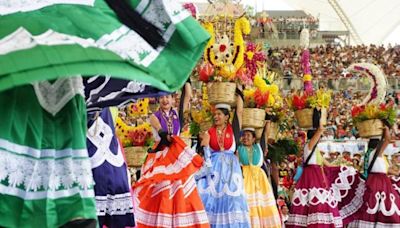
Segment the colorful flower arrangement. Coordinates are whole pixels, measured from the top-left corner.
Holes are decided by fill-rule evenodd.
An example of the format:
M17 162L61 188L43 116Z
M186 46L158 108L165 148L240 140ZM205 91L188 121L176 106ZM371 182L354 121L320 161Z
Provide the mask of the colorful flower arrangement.
M250 22L244 17L240 17L234 22L233 35L229 35L233 32L229 31L226 20L220 20L217 16L215 19L203 23L203 27L208 31L211 37L205 49L204 56L204 63L199 68L199 80L205 82L215 81L222 82L232 82L236 80L236 76L238 71L242 66L244 62L245 42L244 44L243 34L248 35L251 29ZM225 28L220 31L215 31L215 29Z
M146 116L148 115L149 107L149 99L147 98L143 98L145 99L139 99L137 102L129 104L127 107L127 110L128 116L133 117Z
M289 99L289 106L291 106L292 107L294 111L296 111L308 108L328 108L331 100L331 96L332 92L330 90L326 91L320 89L315 92L311 93L306 93L306 92L301 95L294 95L290 98Z
M201 105L191 110L192 121L190 125L190 134L193 135L198 135L201 131L201 126L210 125L212 124L213 120L213 109L206 99L203 99Z
M117 117L116 124L116 133L123 146L123 147L136 146L140 146L151 147L154 143L154 138L153 138L151 125L148 123L144 123L137 126L130 126L125 123L120 117Z
M352 108L351 113L354 124L368 120L376 119L385 120L390 124L388 125L392 125L395 123L397 114L395 108L393 104L382 104L378 105L374 104L367 104L369 105L355 106Z
M247 42L246 47L246 51L244 54L244 60L245 64L243 68L242 66L243 71L245 71L245 76L247 77L241 77L238 73L238 77L244 85L251 85L253 80L257 73L260 68L263 68L266 60L266 56L262 50L261 46L251 42Z
M259 75L254 76L254 87L244 89L243 93L244 97L244 103L246 108L259 108L264 109L268 107L272 107L280 103L282 99L279 95L279 90L278 86L274 84L270 84L264 79Z

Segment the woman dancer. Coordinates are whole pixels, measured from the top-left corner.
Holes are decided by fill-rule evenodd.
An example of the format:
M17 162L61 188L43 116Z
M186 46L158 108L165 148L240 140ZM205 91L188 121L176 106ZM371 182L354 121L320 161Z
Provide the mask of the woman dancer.
M385 149L390 142L390 132L388 127L385 127L383 141L379 144L379 139L370 139L367 149L372 151L368 160L367 173L366 189L363 196L364 202L362 208L359 210L357 218L354 222L350 223L349 227L388 227L392 228L396 227L400 227L400 196L388 176L388 161L384 158L383 153Z
M214 126L209 129L207 134L204 134L202 144L204 147L205 158L208 170L204 176L198 176L198 180L197 184L202 201L206 209L209 220L212 227L250 227L249 210L244 191L242 174L239 162L234 153L236 148L236 144L234 134L234 130L229 122L230 112L230 106L225 104L217 104L214 116ZM243 102L239 97L237 107L237 115L242 110Z
M247 198L247 201L250 208L250 219L252 228L261 227L268 227L272 228L277 227L281 227L281 222L274 195L265 172L260 168L263 163L263 154L260 144L255 143L256 136L255 135L255 130L251 128L243 128L242 144L238 147L239 159L243 169L244 181L244 186ZM262 141L267 142L268 135L267 131L269 123L267 123L265 127L265 132L264 137L267 137Z

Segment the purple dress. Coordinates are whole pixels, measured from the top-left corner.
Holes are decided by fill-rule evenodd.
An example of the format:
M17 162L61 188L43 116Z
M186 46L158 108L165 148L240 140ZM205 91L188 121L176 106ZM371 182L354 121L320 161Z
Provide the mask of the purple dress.
M100 227L106 226L110 228L116 228L131 227L135 226L133 211L133 200L130 189L127 172L127 168L121 148L120 144L114 133L115 131L110 109L106 108L100 114L95 121L95 114L88 114L88 121L87 146L91 162L93 175L95 182L95 194L97 214Z
M179 135L180 133L180 124L179 117L177 113L174 109L171 109L167 114L164 112L160 110L159 110L153 114L156 116L160 123L163 130L168 133L174 135Z

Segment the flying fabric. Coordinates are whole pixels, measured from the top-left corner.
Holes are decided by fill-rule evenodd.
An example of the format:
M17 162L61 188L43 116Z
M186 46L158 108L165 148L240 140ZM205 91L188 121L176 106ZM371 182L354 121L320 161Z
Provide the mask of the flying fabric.
M182 87L201 55L209 36L205 30L198 24L182 6L173 0L142 1L136 0L130 0L131 4L142 17L159 29L166 44L155 48L136 32L120 22L115 13L104 0L34 0L30 1L20 0L0 0L0 91L35 81L49 80L61 77L73 77L79 75L96 75L100 74L148 83L153 86L166 91L175 91Z

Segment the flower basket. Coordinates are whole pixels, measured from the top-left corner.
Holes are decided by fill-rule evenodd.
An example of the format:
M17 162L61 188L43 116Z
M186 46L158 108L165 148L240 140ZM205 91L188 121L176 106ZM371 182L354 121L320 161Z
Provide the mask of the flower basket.
M236 101L235 96L236 88L236 84L231 82L213 82L208 90L208 99L209 103L214 105L219 103L223 103L228 104L232 106L234 106Z
M381 136L383 131L383 126L384 128L382 121L378 119L370 119L372 120L368 120L357 123L356 126L358 130L360 137L364 138L368 138L377 136Z
M141 167L145 161L147 155L147 151L146 147L141 147L135 146L137 147L128 147L124 148L126 158L128 166L131 167Z
M278 131L278 123L274 122L271 122L268 133L268 139L276 140L277 139Z
M243 111L242 124L245 129L245 127L258 128L262 128L264 125L265 115L265 110L256 108L244 108Z
M295 111L295 117L297 121L300 128L303 128L308 129L313 128L313 109L309 108L304 109ZM322 108L321 111L321 116L320 120L322 124L322 125L326 125L327 121L327 112L326 108Z

